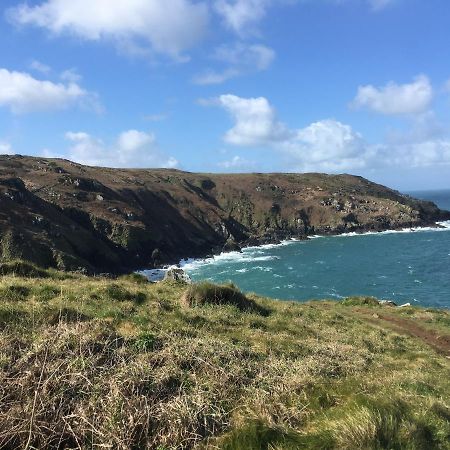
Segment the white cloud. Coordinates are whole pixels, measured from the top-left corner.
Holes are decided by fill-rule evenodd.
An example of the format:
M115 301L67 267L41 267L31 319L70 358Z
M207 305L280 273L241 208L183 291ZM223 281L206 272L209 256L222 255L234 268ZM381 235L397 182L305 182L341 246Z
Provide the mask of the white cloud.
M95 94L90 93L80 87L77 83L71 82L66 84L40 80L33 77L29 73L11 71L4 69L0 69L0 106L5 106L10 108L12 112L17 114L38 111L60 110L74 105L91 107L97 109L98 106Z
M242 37L258 33L258 25L267 15L268 9L277 3L286 5L298 3L296 0L214 0L214 11L222 18L224 25ZM365 3L374 11L379 11L394 3L397 0L359 0ZM349 0L325 0L339 5L344 5ZM318 3L318 0L301 0L301 3Z
M219 84L230 79L243 75L261 71L267 70L275 58L275 53L273 49L262 45L247 45L240 43L230 46L222 46L216 49L213 58L218 61L228 66L220 71L210 69L194 78L194 83L202 85L213 84Z
M51 67L37 60L33 60L30 64L30 68L33 70L34 70L43 74L49 74L51 71Z
M117 44L129 42L138 45L144 43L154 51L177 57L184 51L190 48L202 38L206 31L209 18L208 8L206 2L193 2L189 0L82 0L47 0L33 6L24 3L7 11L10 20L20 25L32 25L46 29L55 34L70 34L87 40L96 41L103 39L113 40Z
M235 121L235 125L225 135L224 140L232 145L249 146L268 145L274 142L281 142L289 138L290 132L283 123L277 121L275 111L266 98L262 97L256 98L243 98L229 94L227 95L222 95L214 101L221 106L232 116Z
M64 82L78 83L82 80L82 76L79 73L75 68L71 68L71 69L64 70L60 75L61 80L66 81Z
M226 26L235 32L241 35L253 32L255 27L265 16L268 8L272 2L271 0L216 0L214 3L214 7L216 11L222 18Z
M46 156L61 156L77 162L83 164L94 166L113 167L143 167L147 168L158 167L166 167L168 168L177 166L178 162L175 158L164 155L158 148L155 137L152 133L148 133L136 130L128 130L121 133L112 145L106 145L102 140L84 132L66 132L65 138L73 144L64 155L56 155L49 151L46 151Z
M0 154L7 155L13 155L14 153L14 152L11 145L9 143L0 141Z
M256 147L257 146L271 149L285 159L288 170L339 172L391 166L406 167L418 167L431 165L450 164L450 139L443 135L440 127L436 126L433 114L418 118L413 124L415 131L400 135L383 144L371 145L357 132L351 126L332 119L318 121L303 128L290 129L277 119L274 109L265 97L253 98L242 98L232 95L223 95L211 102L203 102L203 104L215 104L224 108L234 118L234 125L224 134L224 139L227 143L238 146ZM241 160L238 156L237 159L222 163L223 168L232 168L234 163L238 166Z
M283 143L283 150L289 154L295 164L304 171L312 171L317 170L333 172L365 167L370 156L370 148L359 133L355 132L351 127L333 119L329 119L316 122L302 129L297 130L295 137Z
M234 170L232 171L241 170L248 170L255 167L256 165L254 161L250 161L237 155L226 161L222 161L218 163L218 166L226 170Z
M388 83L386 86L377 88L371 85L364 86L360 86L352 105L357 108L366 108L375 112L387 115L406 115L424 113L429 107L433 97L433 89L427 76L421 75L414 79L413 83L400 85L393 82Z

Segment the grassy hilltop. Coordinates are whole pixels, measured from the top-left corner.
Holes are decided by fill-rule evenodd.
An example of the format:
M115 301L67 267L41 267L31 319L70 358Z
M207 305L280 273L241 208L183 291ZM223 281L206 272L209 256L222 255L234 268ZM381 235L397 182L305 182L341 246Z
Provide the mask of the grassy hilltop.
M149 283L138 276L127 276L116 279L96 278L40 270L26 264L1 265L0 300L0 448L132 448L173 449L194 448L247 449L450 449L450 315L448 311L381 306L372 298L352 298L343 302L315 301L304 303L274 301L253 295L244 296L232 286L186 285L174 282Z

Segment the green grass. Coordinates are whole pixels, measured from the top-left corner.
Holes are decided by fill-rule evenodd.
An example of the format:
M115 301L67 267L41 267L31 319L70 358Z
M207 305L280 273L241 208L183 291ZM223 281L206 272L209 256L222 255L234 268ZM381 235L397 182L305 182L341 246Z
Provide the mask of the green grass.
M129 276L109 279L45 272L43 277L20 277L14 272L0 278L0 448L57 448L242 449L450 449L450 361L420 340L369 320L379 310L410 320L442 336L449 335L449 312L412 308L408 313L403 309L382 306L364 298L352 298L345 302L319 301L303 303L274 301L251 294L245 295L232 285L216 286L206 282L190 286L175 282L147 283L139 277Z

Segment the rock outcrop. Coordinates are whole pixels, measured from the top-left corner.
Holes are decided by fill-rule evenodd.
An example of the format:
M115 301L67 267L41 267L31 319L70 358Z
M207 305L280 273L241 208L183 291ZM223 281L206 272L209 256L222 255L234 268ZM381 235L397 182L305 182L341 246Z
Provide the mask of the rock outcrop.
M348 175L300 174L194 174L171 169L142 170L87 167L66 160L2 155L0 159L0 261L22 259L31 261L45 267L91 272L119 272L175 262L184 257L199 257L224 250L238 250L242 246L274 242L290 237L302 238L312 234L334 234L351 231L382 230L433 224L437 221L450 219L450 212L440 211L434 203L417 200L362 178Z
M164 280L170 280L187 284L191 284L193 282L192 281L188 274L184 272L184 270L180 268L176 267L172 267L167 270L167 271L164 277Z

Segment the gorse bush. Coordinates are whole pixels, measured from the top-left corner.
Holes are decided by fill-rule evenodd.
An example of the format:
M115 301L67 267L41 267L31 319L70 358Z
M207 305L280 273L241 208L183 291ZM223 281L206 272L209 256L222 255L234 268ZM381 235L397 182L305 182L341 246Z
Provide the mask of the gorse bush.
M210 305L230 305L235 307L242 311L248 312L252 312L263 315L267 315L269 311L257 304L252 300L248 298L232 284L221 285L217 285L207 282L201 282L189 286L182 298L182 302L187 306L192 307L196 307Z

